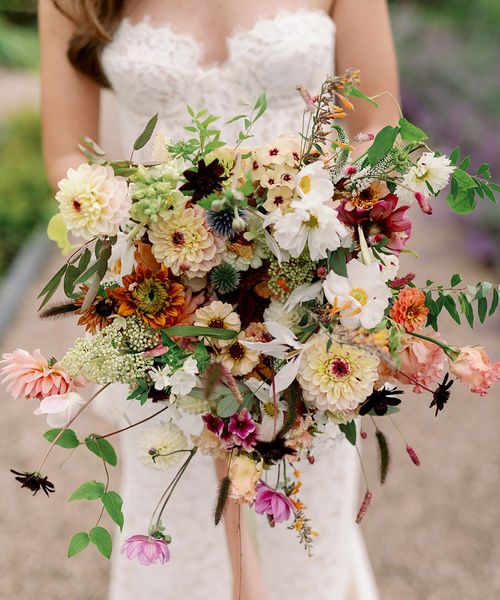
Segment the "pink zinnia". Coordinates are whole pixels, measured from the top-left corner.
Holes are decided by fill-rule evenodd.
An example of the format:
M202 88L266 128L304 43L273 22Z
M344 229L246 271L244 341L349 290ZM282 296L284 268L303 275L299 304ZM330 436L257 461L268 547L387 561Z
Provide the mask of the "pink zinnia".
M156 538L145 535L138 534L130 537L124 542L121 549L121 553L126 555L131 560L137 558L141 565L149 566L156 563L164 564L170 560L170 553L167 541L163 539Z
M294 510L294 506L291 500L286 495L271 488L261 480L256 486L255 511L259 514L266 514L271 516L274 523L279 523L288 520Z
M0 363L4 364L0 372L5 376L1 383L9 382L6 390L16 399L20 397L42 399L48 396L66 394L70 389L72 382L74 387L84 385L83 380L73 380L56 361L49 361L42 355L39 349L35 350L33 354L18 348L15 352L3 354Z

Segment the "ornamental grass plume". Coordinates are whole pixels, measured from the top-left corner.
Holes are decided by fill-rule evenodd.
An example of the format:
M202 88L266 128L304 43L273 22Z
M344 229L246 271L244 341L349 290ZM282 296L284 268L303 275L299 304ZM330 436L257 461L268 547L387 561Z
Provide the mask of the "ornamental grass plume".
M31 354L23 349L18 349L12 353L3 353L0 363L5 365L0 369L3 376L2 383L8 383L7 390L16 399L21 397L42 399L53 395L64 395L70 390L71 386L75 387L85 385L85 380L77 378L73 379L54 358L49 360L42 355L38 348Z

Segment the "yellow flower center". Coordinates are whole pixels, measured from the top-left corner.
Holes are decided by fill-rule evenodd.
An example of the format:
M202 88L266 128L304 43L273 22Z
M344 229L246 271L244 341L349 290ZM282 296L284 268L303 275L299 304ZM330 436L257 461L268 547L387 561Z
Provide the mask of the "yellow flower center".
M132 295L137 306L143 313L154 315L166 309L170 304L170 298L167 286L161 282L157 281L154 279L147 279L142 282L138 283L132 292Z
M262 407L266 415L271 417L274 416L275 412L275 409L274 404L271 400L270 402L266 402Z
M368 297L367 293L364 289L360 288L355 288L350 290L349 295L354 298L357 302L363 306L367 303Z
M307 227L312 229L313 228L317 228L319 223L318 218L314 215L310 213L308 221L304 221L303 224Z
M311 177L307 175L306 175L301 178L299 182L299 186L303 192L304 194L308 194L311 190Z

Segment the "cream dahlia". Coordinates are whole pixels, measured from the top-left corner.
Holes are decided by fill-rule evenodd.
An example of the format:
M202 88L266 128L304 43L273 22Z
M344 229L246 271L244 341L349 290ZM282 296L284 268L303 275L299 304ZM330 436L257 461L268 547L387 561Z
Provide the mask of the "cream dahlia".
M225 250L224 240L214 235L205 222L205 210L198 206L175 211L165 212L159 220L151 225L149 232L149 238L152 244L152 251L155 258L169 267L174 275L184 275L189 278L201 277L222 261L222 254Z
M75 236L81 237L86 240L107 235L111 236L117 234L120 225L125 219L131 206L131 199L129 195L126 179L115 176L112 168L99 165L91 165L84 163L76 169L68 169L67 177L58 183L59 190L56 194L56 199L59 204L59 209L67 229L73 232Z
M241 322L239 316L233 309L232 305L218 301L214 301L209 304L200 308L196 311L194 325L201 327L207 327L237 331L239 332L241 328ZM215 345L221 347L231 343L230 340L217 340L212 340Z
M63 369L61 365L54 360L47 360L38 349L31 354L24 350L18 348L15 352L3 354L0 364L5 364L0 371L4 376L2 383L8 383L7 390L16 399L21 397L42 399L49 396L66 394L70 390L72 379ZM85 384L83 380L73 379L73 386L81 386Z
M145 465L157 470L165 470L177 463L181 458L183 453L179 450L187 450L188 443L186 437L183 432L178 426L171 422L168 423L162 422L145 430L138 440L138 449L140 461Z
M351 420L359 404L363 402L372 391L374 383L379 375L377 370L379 359L375 356L358 347L346 344L332 343L328 349L329 336L322 332L313 336L304 346L297 378L303 389L304 399L314 405L320 410L329 410L339 422Z

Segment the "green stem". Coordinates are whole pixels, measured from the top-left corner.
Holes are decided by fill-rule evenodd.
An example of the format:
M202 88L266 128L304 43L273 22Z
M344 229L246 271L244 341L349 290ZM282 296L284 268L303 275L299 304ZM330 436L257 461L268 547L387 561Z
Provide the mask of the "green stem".
M450 346L434 338L421 334L414 332L408 332L411 336L415 337L431 342L438 346L453 360L457 358L460 353L458 348Z

